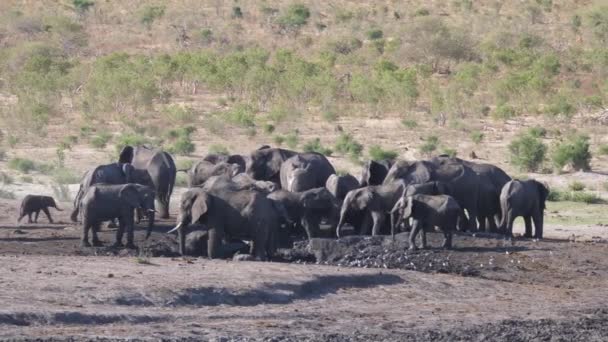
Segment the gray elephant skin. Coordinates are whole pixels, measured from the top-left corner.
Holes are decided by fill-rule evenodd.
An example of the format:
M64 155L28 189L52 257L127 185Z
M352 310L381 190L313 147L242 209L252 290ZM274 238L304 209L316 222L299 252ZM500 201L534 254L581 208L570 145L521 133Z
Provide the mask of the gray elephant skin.
M422 248L426 248L426 231L435 227L439 228L444 234L444 242L442 247L448 249L452 247L452 234L456 230L459 220L464 219L464 215L460 207L455 199L448 195L414 195L400 198L391 211L391 217L397 217L396 221L392 222L391 233L394 239L395 228L403 221L411 217L412 219L412 227L409 237L409 249L413 250L417 249L416 242L416 235L422 231Z
M119 223L119 227L116 234L115 247L122 247L122 238L126 229L127 235L127 248L136 248L134 244L134 220L135 210L139 208L143 209L151 215L154 213L154 201L155 195L153 189L150 187L132 183L117 185L98 184L91 186L83 196L80 202L80 209L82 213L83 220L82 224L83 228L82 242L82 246L87 247L92 246L101 246L102 244L97 235L97 233L102 222L112 220L117 218ZM88 239L89 231L92 231L92 240L90 244ZM150 234L150 228L148 228L147 236Z
M143 179L134 179L134 182L145 185L152 185L156 194L157 208L159 214L161 218L169 218L169 213L170 199L175 183L176 174L177 170L173 159L170 154L164 151L147 146L125 146L120 154L119 162L126 163L131 163L136 170L145 171Z
M78 192L74 200L74 208L70 217L73 222L77 222L78 218L80 203L82 197L88 190L92 186L99 183L108 184L124 184L134 182L135 174L136 172L133 166L129 163L113 163L101 165L87 171L82 178Z
M56 203L53 197L49 196L35 195L26 195L23 199L21 203L19 217L17 222L20 222L27 214L28 218L28 223L32 223L32 214L35 214L33 222L37 223L38 218L40 211L43 211L47 217L50 223L53 223L53 220L48 208L52 207L61 212L61 209L57 207Z
M337 228L337 236L340 237L342 228L347 221L348 215L354 212L359 212L363 213L360 235L369 234L370 220L372 221L371 226L371 234L376 235L380 234L380 230L387 222L387 216L395 204L403 194L407 184L403 181L397 180L397 181L387 184L364 187L350 191L346 196L342 204L339 222Z
M378 161L370 160L366 162L363 168L359 182L361 187L372 185L379 185L383 184L384 180L393 164L393 161L389 160L384 160Z
M247 166L246 173L253 178L257 180L271 181L280 184L281 182L280 175L280 171L282 163L289 158L297 154L297 152L278 148L265 148L252 151L250 157L250 162Z
M300 192L319 187L324 187L330 175L335 174L335 170L331 164L324 155L312 152L310 153L301 153L289 158L282 163L280 171L281 188L293 192Z
M221 153L213 153L205 156L202 160L209 162L213 164L225 163L232 164L237 164L242 171L246 170L247 166L249 163L249 157L244 156L236 154L229 155Z
M439 181L448 185L450 189L450 194L468 214L468 230L475 231L477 227L476 222L477 218L479 191L479 177L470 167L456 161L444 160L440 163L434 163L430 161L397 161L391 168L383 184L389 184L395 180L402 179L407 185L414 184L420 184L432 181Z
M356 189L360 187L359 181L353 176L349 174L342 175L332 174L327 180L325 186L332 195L341 203L344 199L349 191Z
M202 160L192 165L192 166L187 172L187 181L188 187L193 187L202 185L210 178L214 176L220 176L225 175L229 177L233 177L245 170L238 164L233 164L225 162L211 163L213 162Z
M533 220L535 230L534 237L541 240L543 236L543 227L545 203L549 193L549 189L543 184L535 180L512 180L506 184L501 191L500 200L502 211L502 221L500 226L508 237L513 237L513 223L516 217L523 216L525 223L525 237L532 237L532 222Z
M261 260L266 260L272 257L276 249L276 237L280 216L271 200L267 198L265 194L254 190L240 190L226 184L226 180L205 183L204 188L193 188L184 193L181 199L179 216L176 227L169 232L178 231L179 249L182 256L185 252L185 244L186 228L191 224L202 224L208 227L208 242L207 253L210 258L220 257L221 240L239 239L251 241L251 253Z
M305 230L308 238L321 237L320 222L325 218L330 224L329 236L334 236L334 230L336 226L336 220L338 212L338 204L334 196L325 187L321 187L300 192L292 192L285 190L278 190L266 196L270 199L281 204L287 212L289 219L294 223L300 223Z

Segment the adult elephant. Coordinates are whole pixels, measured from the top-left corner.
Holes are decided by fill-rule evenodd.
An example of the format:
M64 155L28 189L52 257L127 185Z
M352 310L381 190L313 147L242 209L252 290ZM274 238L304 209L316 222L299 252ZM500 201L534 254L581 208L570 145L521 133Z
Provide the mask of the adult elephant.
M347 220L348 215L352 215L353 212L363 212L363 223L361 223L361 229L360 234L368 234L371 219L372 235L378 235L382 226L386 223L388 223L387 216L391 211L395 204L403 194L407 186L404 181L398 180L388 184L373 186L369 186L353 190L348 193L343 201L340 213L340 217L336 231L338 237L340 237L342 229Z
M144 171L147 181L140 179L134 179L134 182L145 185L152 185L156 193L157 209L161 218L169 218L169 211L170 199L175 182L176 174L176 167L173 159L169 153L161 150L146 146L136 146L134 147L126 145L120 153L119 162L124 163L131 163L136 170Z
M479 177L469 166L455 161L445 160L440 163L436 163L431 161L399 161L392 166L387 175L384 184L389 184L399 179L404 181L407 185L412 184L422 184L427 182L436 181L445 183L450 188L450 195L454 197L461 207L466 210L468 217L468 229L472 231L476 230L477 224L476 224L478 208L479 188Z
M136 173L138 173L130 163L112 163L98 166L85 172L80 183L79 189L73 203L74 207L70 217L73 222L77 222L78 218L80 203L82 198L91 186L101 183L119 185L133 182Z
M523 216L525 223L525 237L532 237L532 220L534 223L535 230L534 237L542 240L543 234L543 226L545 203L549 193L548 188L543 184L535 180L513 180L505 184L501 192L500 199L502 214L501 228L505 231L508 237L512 237L513 223L516 217Z
M330 175L335 174L335 170L331 164L324 155L317 153L312 152L296 154L283 162L280 168L280 177L282 189L293 192L301 192L315 188L324 187Z
M215 164L208 161L203 160L194 164L187 172L187 181L188 187L193 187L202 185L210 178L214 176L220 176L225 175L229 177L233 177L245 170L239 164L232 164L225 162L219 162Z
M511 181L511 177L503 170L495 165L484 163L477 163L443 155L432 159L431 161L437 164L448 162L453 162L460 163L469 167L477 174L479 186L478 189L478 214L477 219L480 231L484 231L497 232L497 226L501 220L500 193L502 189L507 182Z
M276 236L278 229L279 216L272 201L260 192L253 190L236 190L228 186L209 186L204 188L192 188L182 195L180 206L180 211L176 227L168 233L178 230L180 254L185 255L185 231L188 225L199 223L208 226L208 242L207 253L210 258L216 258L220 256L221 243L223 239L239 239L251 241L250 253L262 260L266 260L272 256L276 249Z
M253 178L257 180L271 181L279 184L281 183L280 176L280 172L281 166L285 160L297 154L297 152L278 148L267 148L263 149L259 149L251 152L250 161L246 169L246 173Z
M379 161L369 160L364 166L362 172L359 183L362 188L369 185L378 185L382 184L387 175L389 170L394 162L390 160L383 160Z
M332 174L327 180L325 186L332 195L341 203L344 199L348 192L349 192L360 187L359 181L353 176L349 174L342 175Z

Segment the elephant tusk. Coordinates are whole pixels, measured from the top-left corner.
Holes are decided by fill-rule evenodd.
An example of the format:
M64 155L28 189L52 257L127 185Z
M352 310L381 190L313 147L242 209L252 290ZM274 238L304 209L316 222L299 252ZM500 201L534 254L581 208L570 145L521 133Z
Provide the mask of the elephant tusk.
M151 213L158 213L156 210L152 209L148 209L147 211Z
M181 228L182 224L183 223L179 223L178 225L169 231L168 230L167 234L172 233L177 230Z

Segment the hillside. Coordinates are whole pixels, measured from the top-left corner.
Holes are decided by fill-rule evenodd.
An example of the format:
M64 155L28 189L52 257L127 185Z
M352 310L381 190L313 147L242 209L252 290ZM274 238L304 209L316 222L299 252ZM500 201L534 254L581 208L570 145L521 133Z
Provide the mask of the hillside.
M456 154L465 158L473 156L499 164L514 173L559 169L569 161L555 162L554 152L561 141L588 144L591 153L590 168L597 171L605 169L608 151L606 104L608 100L608 4L604 1L416 1L305 1L288 3L277 1L130 1L118 2L85 0L33 1L1 1L0 6L0 127L4 160L9 161L16 157L35 159L32 168L55 179L72 180L92 163L113 160L116 147L125 143L152 142L188 159L212 151L246 152L264 142L291 148L330 152L339 169L355 172L359 161L396 154L403 158L419 158L438 153ZM531 126L547 152L534 166L513 164L508 145ZM22 169L20 160L12 163L12 169Z

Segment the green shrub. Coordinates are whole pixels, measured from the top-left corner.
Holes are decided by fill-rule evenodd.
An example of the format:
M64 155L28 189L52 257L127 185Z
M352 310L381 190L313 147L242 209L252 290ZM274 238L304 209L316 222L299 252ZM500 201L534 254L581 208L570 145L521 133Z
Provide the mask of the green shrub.
M576 111L576 107L571 103L569 98L561 94L557 94L551 98L544 109L545 113L554 116L562 115L568 117L572 116Z
M240 7L238 6L236 6L232 8L232 18L239 19L243 17L243 13Z
M373 145L369 147L368 153L371 159L375 161L388 160L393 160L397 158L399 153L393 150L384 150L381 146L377 145Z
M572 181L568 186L568 188L572 191L582 191L585 189L585 185L583 183L576 181Z
M432 153L437 150L439 143L439 139L436 135L431 135L426 138L424 143L422 144L420 148L420 152L426 155L430 155Z
M380 29L372 29L368 31L367 34L368 39L373 40L375 40L383 38L383 31Z
M555 189L551 189L546 200L551 201L562 201L579 202L589 204L600 204L605 203L605 200L593 193L581 191L563 191Z
M118 136L116 140L116 144L115 144L117 152L120 152L124 146L128 145L133 146L142 145L150 143L150 139L142 135L134 133L123 133L122 135Z
M169 131L169 138L172 140L170 144L166 146L166 150L171 153L179 155L189 155L195 151L195 146L192 142L191 135L196 129L192 126L187 126L187 127L176 129Z
M34 161L28 159L20 158L14 158L8 161L8 167L12 169L17 170L23 173L28 173L32 171L36 170L36 166L34 162Z
M213 144L209 146L208 151L209 154L223 154L227 155L230 154L229 150L225 145L219 144Z
M194 165L195 161L196 160L188 159L178 159L176 162L176 168L179 170L188 170Z
M547 134L547 130L543 127L539 126L533 126L535 127L530 127L528 130L528 134L534 137L539 138L546 137Z
M90 7L94 6L94 1L90 0L72 0L72 4L74 5L75 9L81 13L87 12Z
M327 110L322 112L322 117L325 121L330 122L334 122L337 120L338 116L335 112L330 110Z
M314 152L322 154L326 156L331 156L331 155L333 151L329 148L322 146L322 145L319 138L315 138L313 139L308 141L304 144L302 148L304 152Z
M299 135L297 131L293 131L285 136L285 142L287 146L291 149L295 149L298 146L299 142Z
M509 145L509 149L511 156L511 163L524 171L537 171L545 159L545 155L548 147L538 138L527 133L525 134L521 134L514 139Z
M430 15L430 11L428 9L424 8L419 8L414 12L414 16L428 16Z
M14 180L13 179L9 174L0 171L0 182L5 185L12 184Z
M456 157L457 155L457 150L450 148L444 148L442 152L442 154L446 155L452 158Z
M140 22L149 28L155 20L159 19L164 15L165 11L165 6L146 6L140 10Z
M257 131L255 127L249 127L245 129L245 135L250 138L252 138L256 136L257 135Z
M255 117L255 112L253 107L244 104L240 104L231 109L224 113L226 120L236 125L247 128L250 127L254 127L255 125L254 121Z
M280 26L284 28L297 29L306 24L310 16L310 11L305 5L301 4L292 4L286 9L284 13L277 18L277 22Z
M601 155L608 155L608 144L603 144L599 146L598 153Z
M584 135L573 135L562 142L557 144L552 154L552 158L555 168L562 169L567 164L571 164L575 170L589 170L590 166L591 154L589 150L590 145L588 136Z
M335 144L335 149L338 153L349 156L351 159L358 160L360 157L363 150L363 145L356 141L352 135L347 133L342 133L338 138Z
M499 119L506 120L514 117L518 114L517 113L514 107L513 107L509 105L504 104L497 106L494 112L494 117Z
M480 144L482 141L484 137L484 134L481 132L476 130L476 131L471 132L471 134L470 136L472 141L476 144Z
M182 106L178 105L171 105L166 107L164 111L164 115L171 123L176 124L187 124L191 123L195 120L196 116L192 108Z
M402 121L401 119L401 124L406 127L410 129L414 129L414 128L418 127L418 125L416 121L411 119L403 119Z
M598 40L600 44L606 45L608 42L608 6L604 5L600 5L602 6L597 6L588 12L587 17L589 22L588 24L594 34Z
M109 133L105 132L101 132L92 138L90 142L91 146L92 146L97 149L103 149L105 148L112 137Z
M5 199L16 199L16 195L12 192L4 189L0 189L0 198Z
M285 142L286 138L284 136L280 135L276 135L273 137L273 141L276 145L280 146Z
M272 134L275 130L275 126L267 123L263 127L264 132L267 134Z

